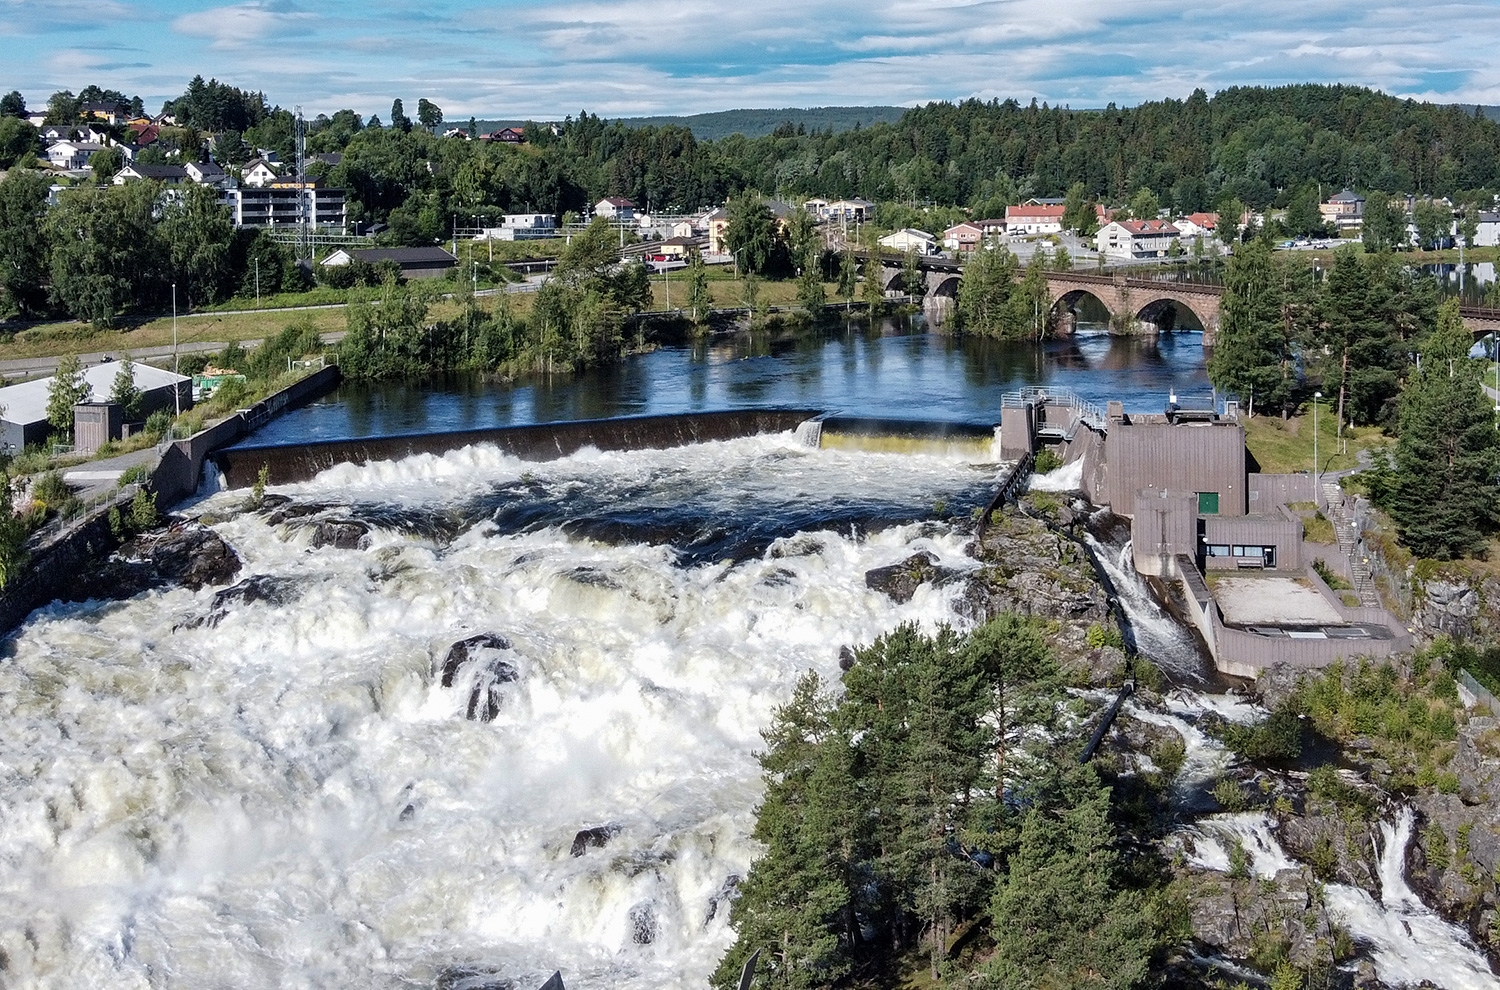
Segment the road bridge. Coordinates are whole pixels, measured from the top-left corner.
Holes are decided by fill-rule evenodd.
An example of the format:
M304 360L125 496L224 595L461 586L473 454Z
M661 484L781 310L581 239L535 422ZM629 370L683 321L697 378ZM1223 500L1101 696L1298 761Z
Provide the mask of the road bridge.
M1153 333L1176 324L1176 310L1189 312L1204 332L1204 346L1212 347L1218 331L1224 286L1213 282L1192 280L1165 273L1152 277L1147 269L1138 274L1119 272L1048 271L1047 277L1048 292L1062 332L1070 334L1076 325L1077 304L1086 296L1094 297L1109 315L1110 331L1125 334ZM931 300L956 300L964 267L963 262L941 257L918 258L924 284L918 287L905 286L905 260L902 256L880 255L882 287ZM1476 338L1500 333L1500 308L1462 307L1459 314ZM869 261L870 252L855 252L857 256Z

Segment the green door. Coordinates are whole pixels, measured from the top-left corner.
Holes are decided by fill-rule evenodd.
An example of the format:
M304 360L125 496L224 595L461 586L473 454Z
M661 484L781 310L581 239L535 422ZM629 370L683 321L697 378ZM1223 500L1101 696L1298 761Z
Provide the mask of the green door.
M1200 514L1208 515L1211 514L1218 514L1219 510L1219 493L1215 492L1198 492L1198 510Z

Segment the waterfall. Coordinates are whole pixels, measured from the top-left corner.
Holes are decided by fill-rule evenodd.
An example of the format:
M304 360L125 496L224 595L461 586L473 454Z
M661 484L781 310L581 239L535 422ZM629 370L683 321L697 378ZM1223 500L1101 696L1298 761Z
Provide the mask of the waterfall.
M818 419L810 419L799 424L795 432L796 440L803 446L816 449L820 447L823 427L822 421Z
M1133 642L1137 652L1155 663L1177 679L1201 681L1206 661L1193 634L1164 609L1134 567L1131 542L1127 537L1118 548L1101 543L1091 532L1084 536L1088 546L1113 587L1127 622L1126 637Z

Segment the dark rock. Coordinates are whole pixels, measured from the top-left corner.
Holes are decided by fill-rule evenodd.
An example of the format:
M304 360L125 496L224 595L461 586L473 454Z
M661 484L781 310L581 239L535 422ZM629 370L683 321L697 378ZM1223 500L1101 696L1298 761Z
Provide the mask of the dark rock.
M444 968L438 975L435 982L435 990L515 990L517 983L485 967L466 965L456 965Z
M315 548L328 547L339 549L366 549L369 545L370 528L366 523L348 519L321 520L313 528L311 546Z
M839 658L839 666L841 670L847 672L853 667L857 659L854 651L846 645L840 647Z
M959 572L938 565L938 558L929 552L921 551L898 563L870 570L865 573L866 587L883 593L897 603L908 603L922 584L930 583L943 584L957 576Z
M632 907L628 912L632 941L639 945L648 945L653 943L659 934L659 922L654 905L650 902L643 902Z
M483 722L492 721L499 713L503 700L502 685L518 680L519 676L514 664L494 654L510 650L510 642L503 637L493 634L480 634L454 644L450 649L440 669L440 681L443 687L452 687L461 669L472 664L474 681L466 709L466 718Z
M293 579L268 575L255 575L215 595L208 615L187 624L185 628L194 628L204 625L215 628L233 608L262 603L277 607L288 605L300 597L302 590L300 583Z
M207 586L228 583L239 574L243 564L235 551L212 530L199 526L185 526L178 530L170 531L157 538L148 548L143 546L144 553L163 580L180 584L195 591Z
M268 525L277 526L290 520L306 518L328 510L333 506L325 503L308 502L298 503L280 496L267 496L263 507L272 510L267 513L266 520ZM275 503L271 502L272 498L284 499Z
M403 822L408 821L415 817L416 811L415 805L411 804L407 804L399 814L398 819Z
M622 826L612 823L579 830L574 837L571 847L571 856L582 857L589 848L604 848L610 840L622 830Z

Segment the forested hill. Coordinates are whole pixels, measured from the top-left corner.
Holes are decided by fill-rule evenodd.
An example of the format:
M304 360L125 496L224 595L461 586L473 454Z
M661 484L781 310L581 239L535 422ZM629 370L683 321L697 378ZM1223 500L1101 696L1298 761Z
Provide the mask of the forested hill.
M428 227L456 214L581 210L604 195L621 195L673 211L698 210L749 186L790 199L812 194L959 205L990 215L1027 196L1062 196L1077 182L1102 203L1124 203L1140 188L1151 188L1163 205L1185 211L1211 208L1233 196L1253 207L1284 206L1297 195L1343 188L1464 198L1472 190L1500 189L1500 124L1459 107L1402 100L1360 87L1310 86L1235 89L1120 108L1076 110L1010 101L935 103L907 111L896 121L836 133L818 130L706 141L681 126L632 126L586 114L566 119L555 136L548 128L529 128L529 146L484 146L388 128L315 132L313 151L347 150L343 165L329 178L348 189L360 216L384 220L395 211L424 211ZM444 232L413 229L413 243L427 243Z
M742 109L683 116L658 116L619 118L620 123L633 127L684 127L691 130L698 140L716 140L738 134L751 138L764 137L779 132L783 135L816 131L839 133L880 123L896 123L906 112L904 108L891 106Z

